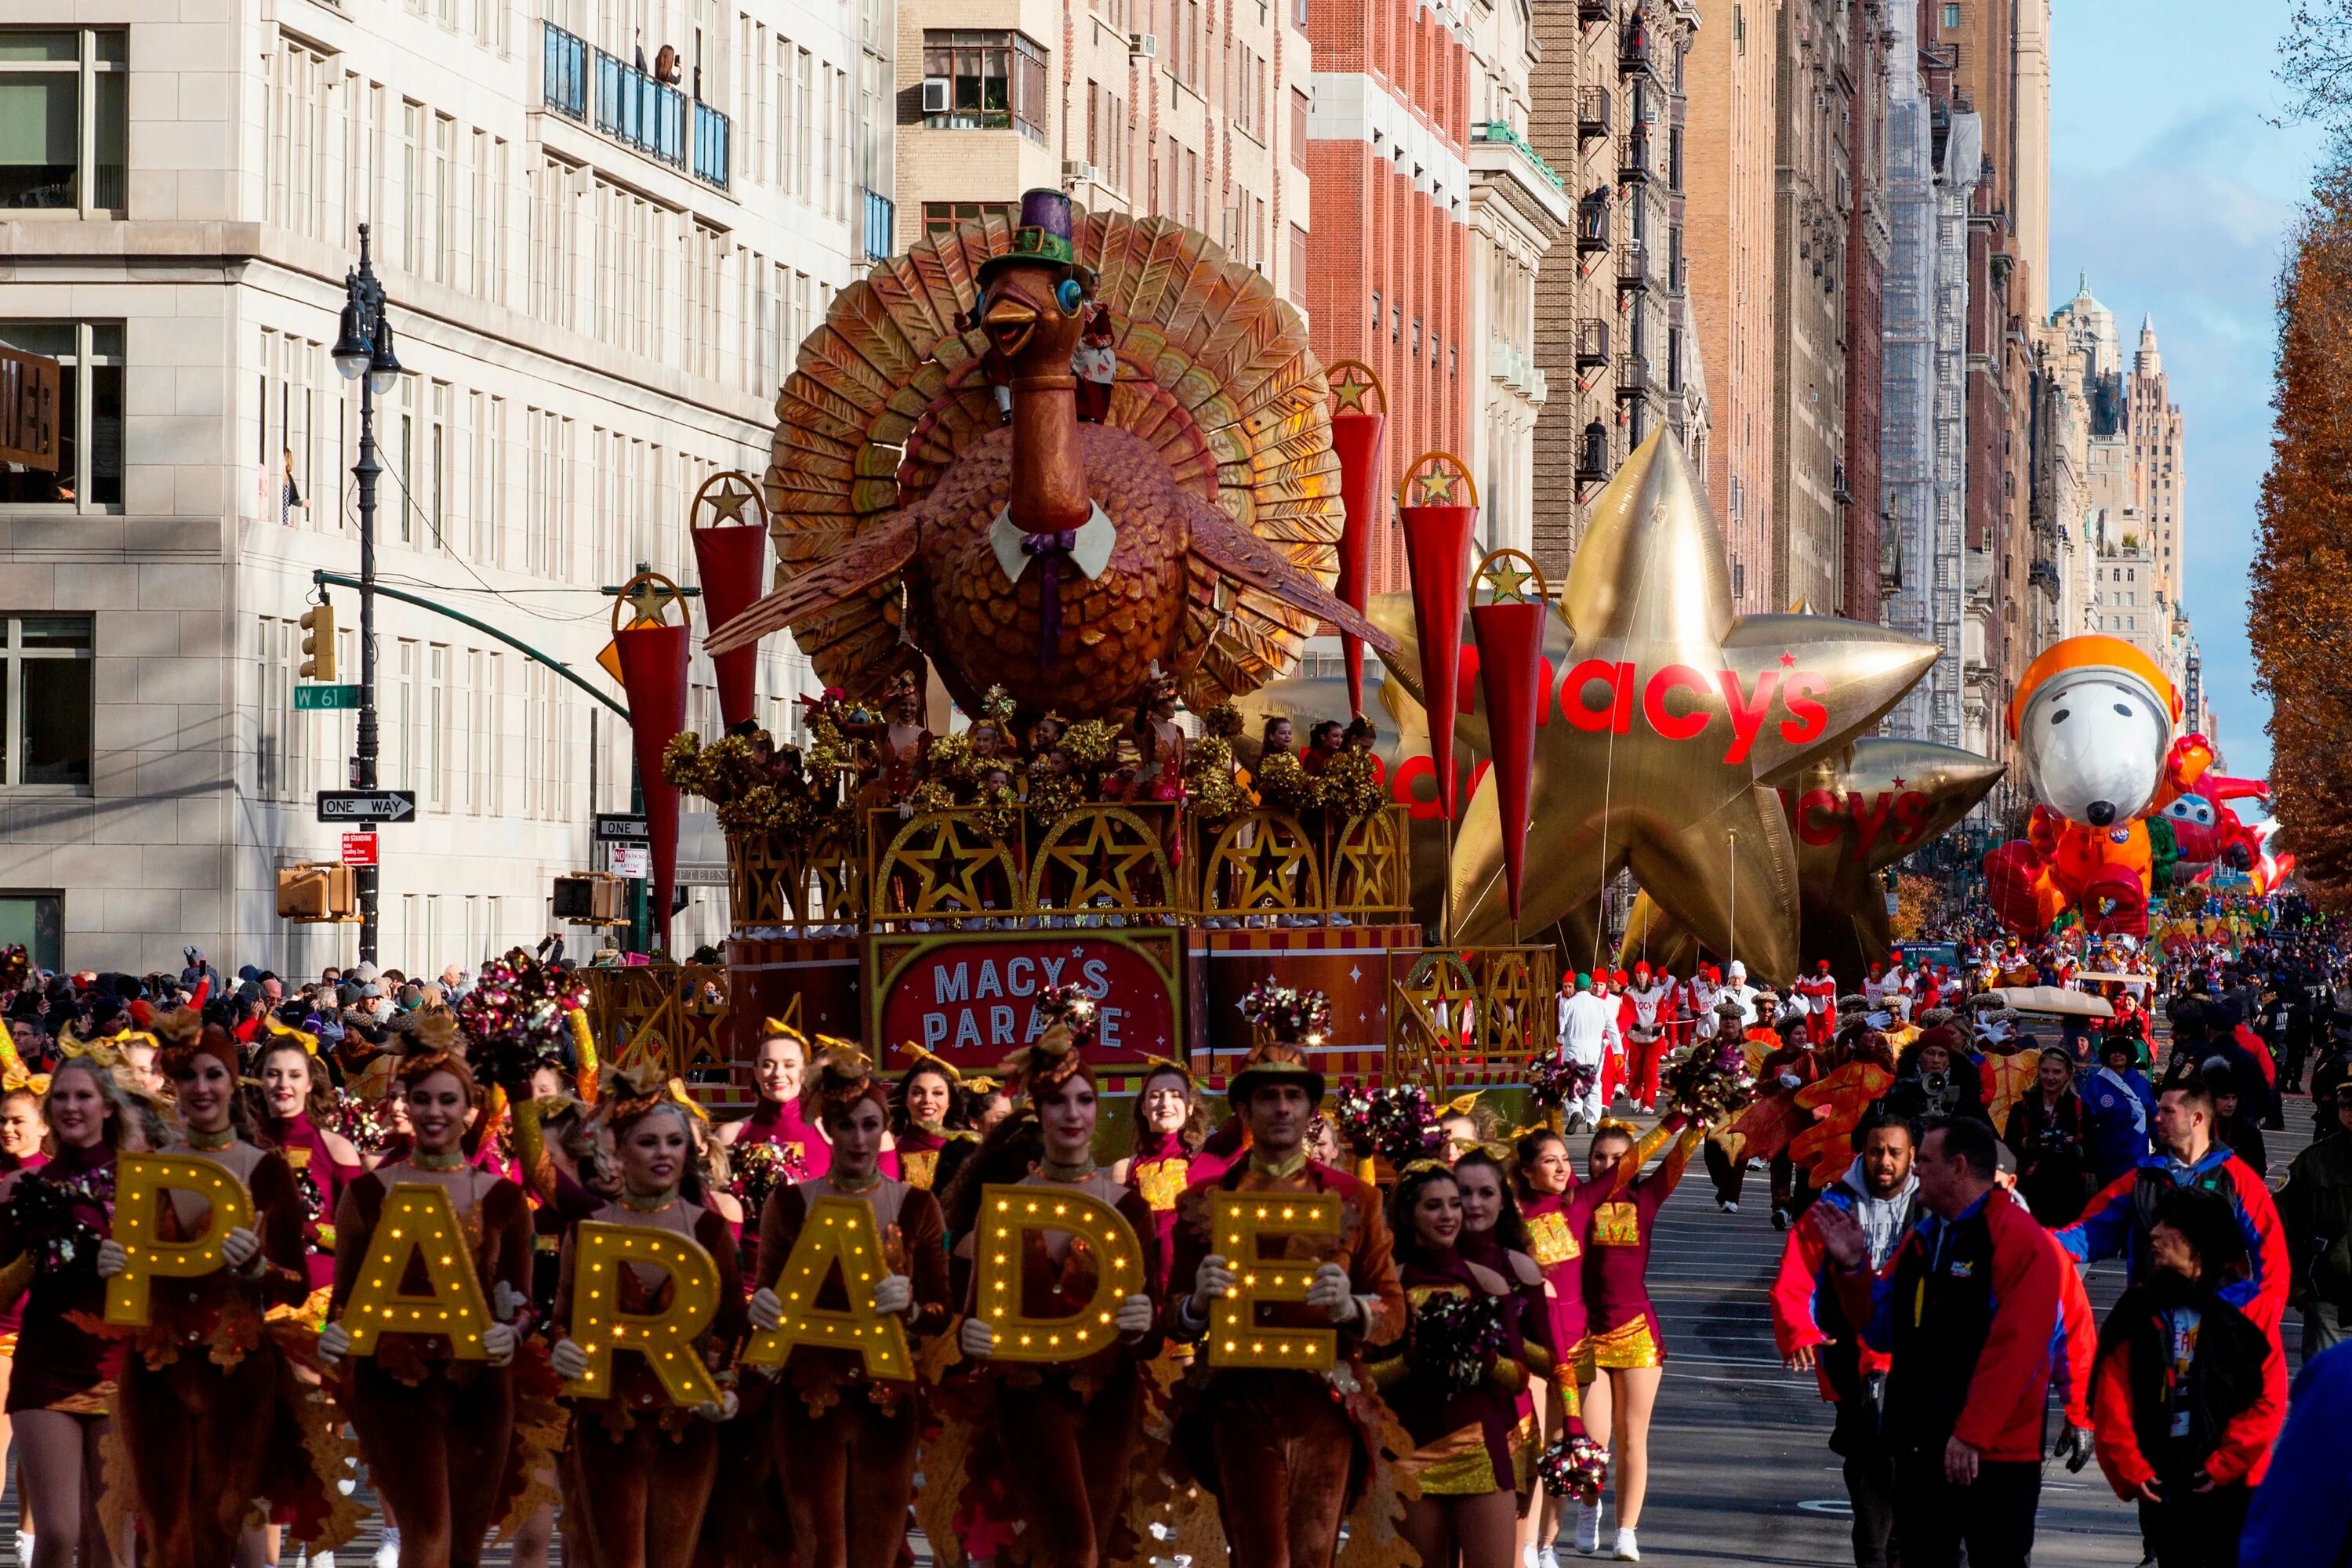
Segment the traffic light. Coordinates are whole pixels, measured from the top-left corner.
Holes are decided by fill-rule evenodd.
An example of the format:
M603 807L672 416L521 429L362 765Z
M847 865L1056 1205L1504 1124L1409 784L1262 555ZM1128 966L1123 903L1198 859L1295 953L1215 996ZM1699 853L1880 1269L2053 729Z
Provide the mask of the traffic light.
M334 683L338 676L334 609L331 602L323 602L300 616L299 624L303 632L301 650L304 658L299 668L300 678L325 683Z

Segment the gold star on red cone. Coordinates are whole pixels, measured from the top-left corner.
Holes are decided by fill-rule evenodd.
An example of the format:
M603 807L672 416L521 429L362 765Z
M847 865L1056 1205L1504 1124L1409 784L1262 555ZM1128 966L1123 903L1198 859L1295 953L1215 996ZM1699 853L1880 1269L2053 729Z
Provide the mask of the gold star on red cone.
M1561 595L1564 617L1546 639L1556 683L1537 743L1530 854L1522 930L1538 931L1595 897L1626 867L1665 911L1717 952L1738 954L1759 978L1782 983L1797 972L1799 910L1795 848L1784 816L1760 784L1776 784L1843 748L1877 721L1934 661L1935 645L1864 624L1828 616L1735 614L1722 541L1681 447L1662 431L1630 458L1601 497ZM1474 944L1507 940L1497 804L1489 780L1473 793L1455 842L1451 894L1454 940ZM1417 655L1409 645L1391 664L1391 679L1418 687Z

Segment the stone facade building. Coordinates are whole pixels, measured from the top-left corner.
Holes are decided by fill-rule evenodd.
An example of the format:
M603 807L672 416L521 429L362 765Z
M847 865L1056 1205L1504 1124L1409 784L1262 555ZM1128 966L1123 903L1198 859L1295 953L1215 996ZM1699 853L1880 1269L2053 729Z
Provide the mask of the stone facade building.
M1843 605L1849 361L1846 305L1855 85L1844 0L1789 0L1778 8L1779 79L1777 88L1773 381L1776 431L1772 486L1771 601L1781 608L1801 602L1823 610Z
M376 412L384 472L376 524L383 581L503 626L597 682L609 585L642 561L689 583L688 501L711 473L765 466L775 394L797 342L891 231L887 117L881 107L895 26L887 0L812 10L790 0L551 0L542 21L517 0L194 0L169 5L15 0L0 76L58 112L1 120L0 163L47 166L47 183L13 183L0 217L0 339L65 358L72 383L66 473L6 476L0 500L0 611L8 658L42 696L13 717L0 799L0 940L34 939L39 962L133 971L179 968L182 944L297 971L353 958L352 927L285 927L273 912L278 868L337 856L336 833L314 820L314 792L346 784L353 715L294 709L312 570L356 571L358 395L329 362L359 223L369 222L404 374ZM381 784L416 792L418 818L382 833L382 961L412 969L479 956L547 933L551 877L591 865L590 810L626 807L631 763L621 727L589 697L495 638L388 598L378 605ZM789 729L797 661L782 647L763 654L761 691L775 725ZM687 947L725 928L717 893L700 890L673 935ZM343 679L357 678L355 595L336 591ZM709 668L696 656L690 724L713 727Z

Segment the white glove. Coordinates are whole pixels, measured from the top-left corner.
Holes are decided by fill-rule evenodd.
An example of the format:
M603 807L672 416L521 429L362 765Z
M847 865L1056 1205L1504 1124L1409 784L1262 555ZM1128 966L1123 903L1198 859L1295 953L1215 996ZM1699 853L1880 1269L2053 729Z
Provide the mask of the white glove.
M529 1298L505 1280L499 1280L494 1286L491 1296L493 1316L500 1322L512 1322L529 1303Z
M1785 1071L1778 1076L1778 1082L1784 1088L1794 1089L1801 1087L1802 1079L1797 1075Z
M242 1272L260 1256L261 1241L256 1232L245 1227L231 1227L222 1237L222 1246L225 1261L232 1270Z
M873 1297L875 1310L885 1315L906 1311L912 1304L912 1283L909 1276L892 1274L887 1276L876 1285Z
M764 1331L773 1330L780 1325L782 1318L782 1304L780 1299L772 1289L762 1288L753 1293L748 1304L748 1316L754 1328Z
M100 1242L97 1256L96 1267L100 1279L110 1279L126 1271L130 1263L129 1251L119 1242L110 1238Z
M1153 1319L1153 1304L1149 1297L1139 1294L1124 1298L1119 1305L1116 1318L1116 1326L1123 1335L1139 1336L1150 1331Z
M1235 1284L1235 1276L1226 1258L1220 1255L1211 1254L1203 1258L1199 1268L1191 1299L1191 1309L1194 1318L1206 1318L1208 1302L1230 1295Z
M344 1359L349 1352L352 1342L350 1332L339 1321L327 1324L321 1331L317 1342L316 1356L322 1365L331 1368Z
M1327 1262L1318 1268L1310 1282L1306 1298L1307 1304L1324 1311L1335 1325L1343 1324L1354 1318L1360 1309L1349 1287L1347 1272L1336 1263Z
M707 1403L696 1407L694 1414L700 1418L716 1423L729 1421L734 1418L740 1409L740 1401L735 1390L722 1390L720 1401L714 1403Z
M963 1355L975 1360L985 1360L993 1355L997 1336L992 1324L977 1315L966 1317L959 1332L959 1344Z
M513 1357L519 1342L519 1332L510 1323L494 1322L483 1332L482 1342L491 1365L502 1367L509 1363Z
M576 1341L566 1339L557 1342L551 1352L551 1364L555 1373L567 1382L577 1381L590 1369L588 1353Z

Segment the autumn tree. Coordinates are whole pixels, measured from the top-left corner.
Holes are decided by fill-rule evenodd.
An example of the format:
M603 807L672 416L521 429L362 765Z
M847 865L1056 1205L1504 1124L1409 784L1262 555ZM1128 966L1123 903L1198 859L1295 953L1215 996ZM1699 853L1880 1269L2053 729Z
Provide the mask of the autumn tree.
M2294 229L2278 294L2280 334L2273 396L2273 458L2262 489L2248 628L2261 686L2272 698L2273 807L2282 826L2281 846L2295 852L2304 879L2316 897L2352 904L2352 163L2340 158L2324 170Z

